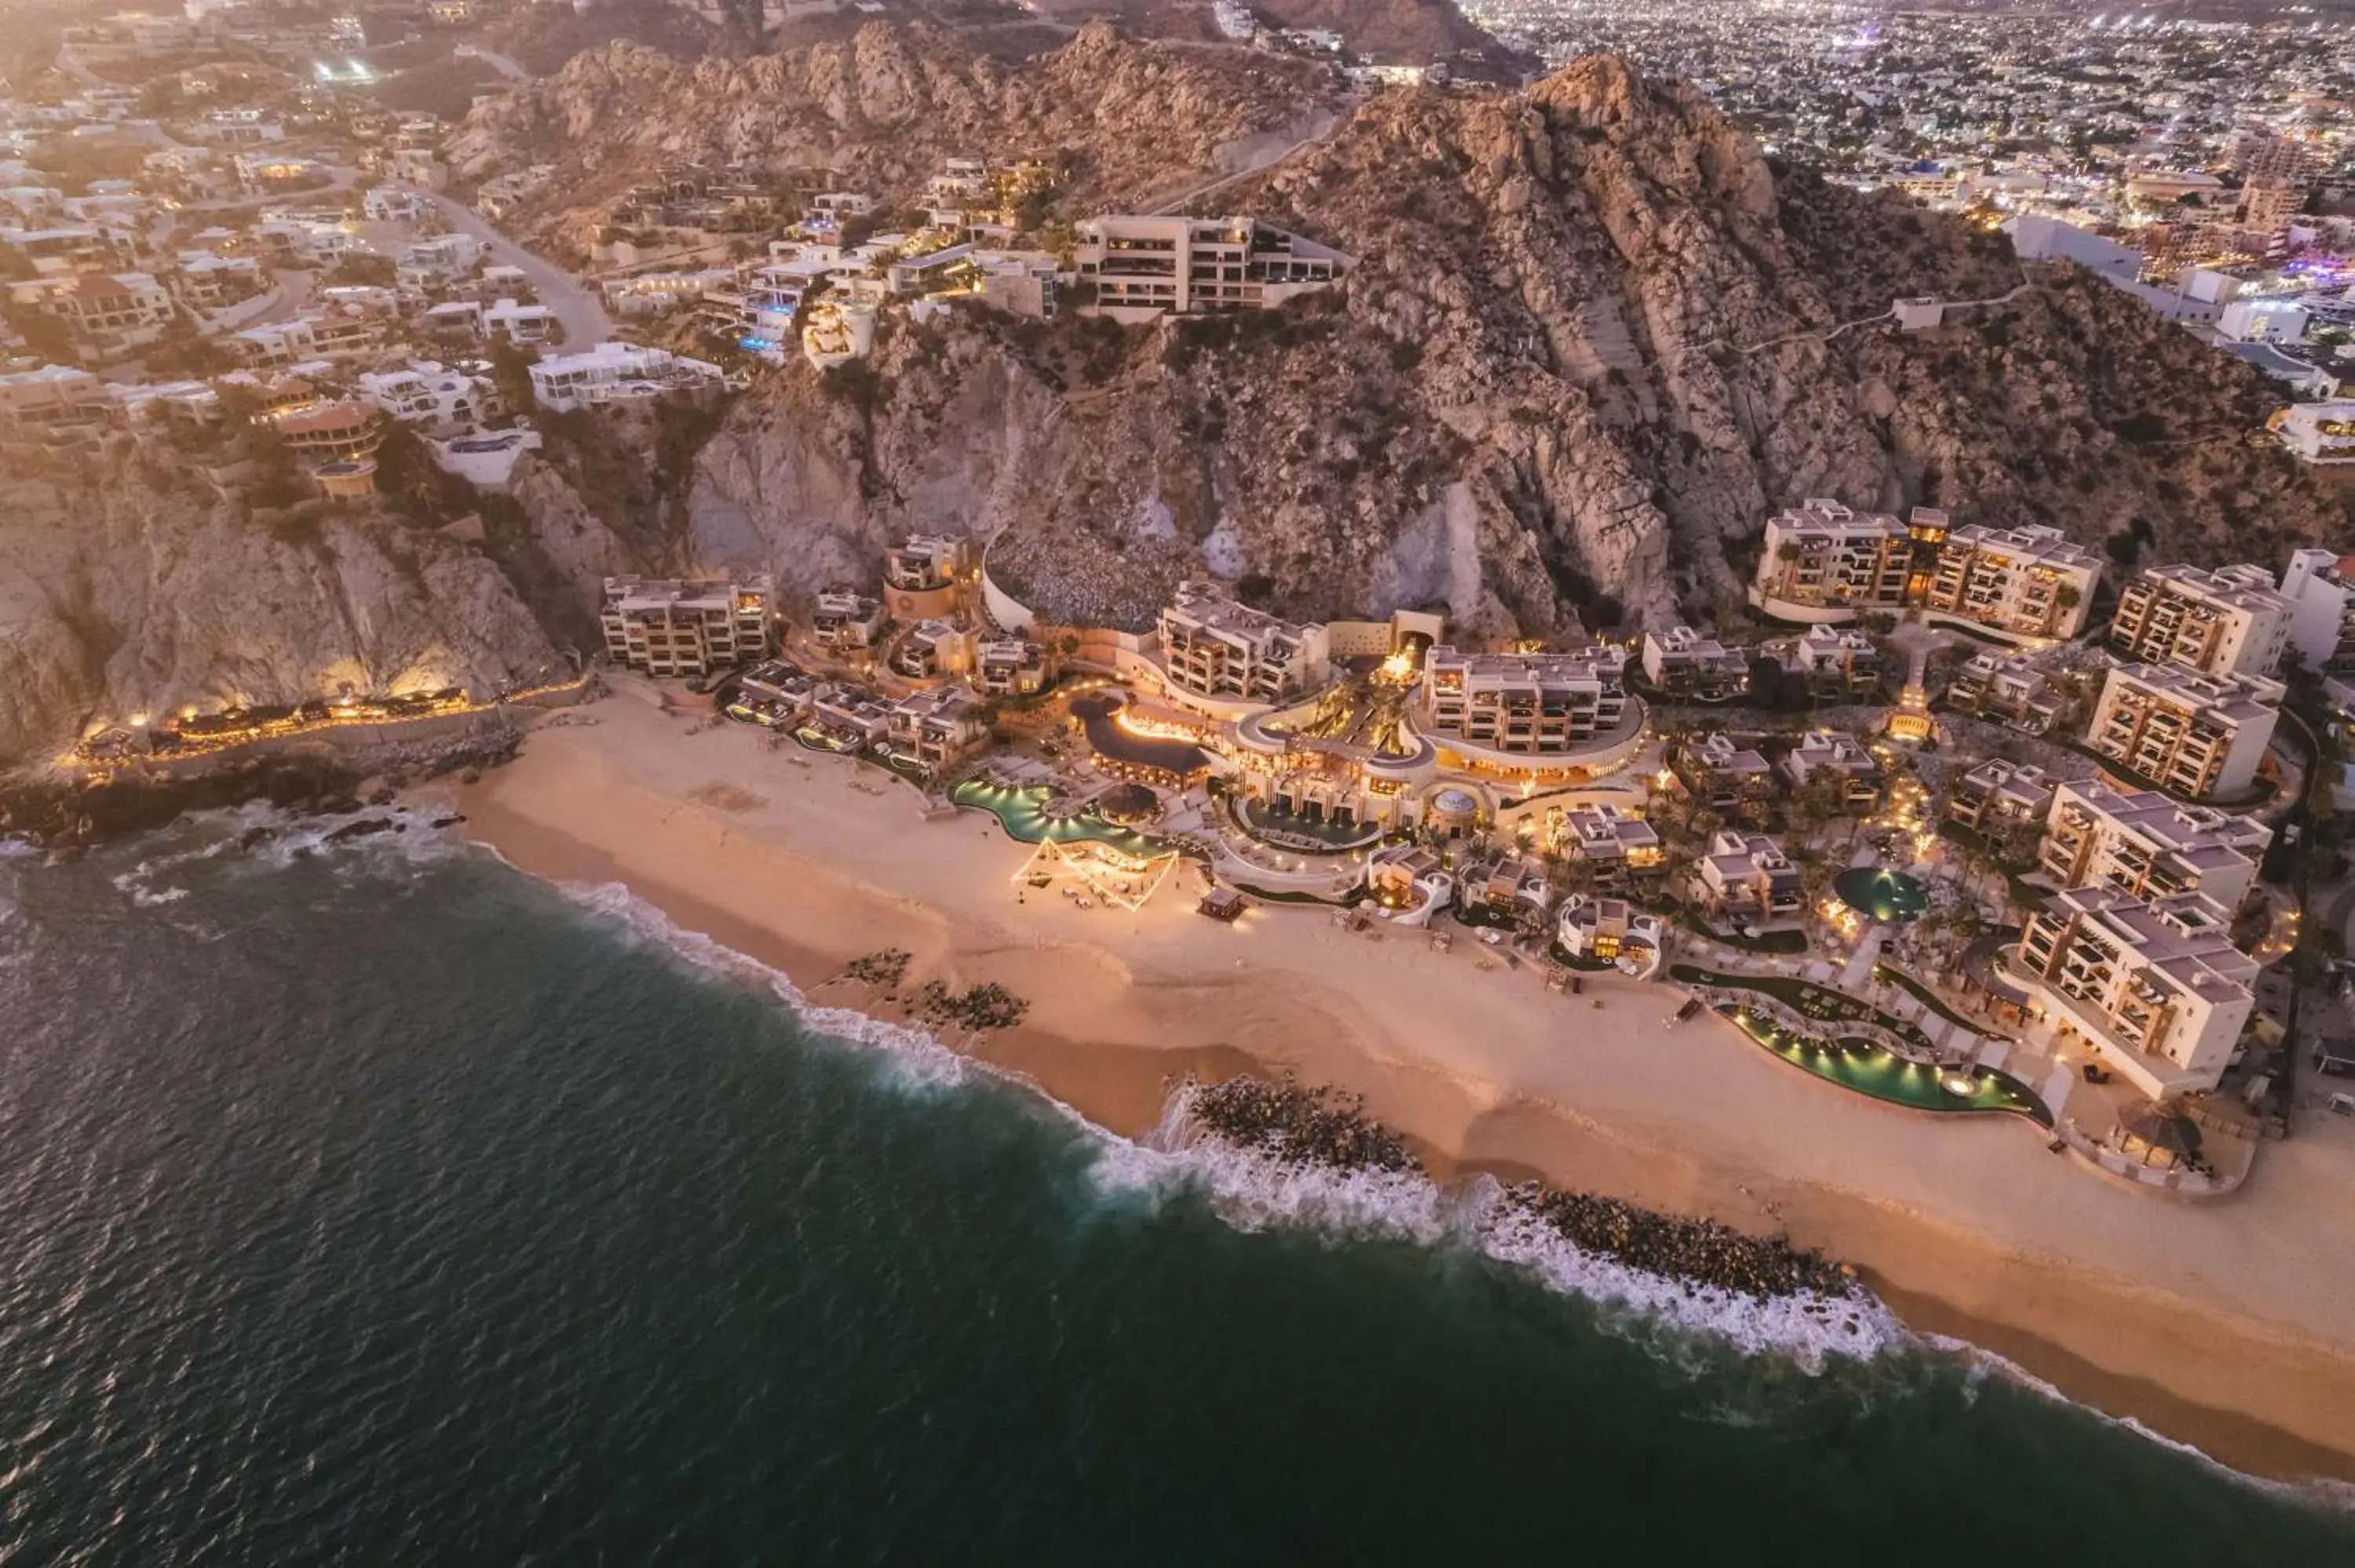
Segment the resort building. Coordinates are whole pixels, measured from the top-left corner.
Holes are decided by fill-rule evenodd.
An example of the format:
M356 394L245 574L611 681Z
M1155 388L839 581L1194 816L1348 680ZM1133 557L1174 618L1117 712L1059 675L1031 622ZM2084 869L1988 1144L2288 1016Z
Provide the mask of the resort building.
M2081 1031L2120 1074L2155 1099L2215 1088L2252 1012L2257 962L2232 947L2224 906L2196 892L2146 901L2114 886L2066 889L2028 920L2014 964L2051 1022Z
M2295 612L2292 601L2276 589L2268 572L2244 563L2211 570L2179 564L2147 568L2124 588L2108 632L2108 644L2119 656L2155 664L2175 662L2209 673L2267 675L2275 668L2287 644Z
M2000 723L2029 734L2044 735L2060 717L2063 705L2050 694L2048 680L2027 658L1985 651L1971 656L1957 671L1945 694L1947 706L1956 712Z
M1645 979L1656 971L1666 951L1666 927L1662 919L1619 898L1576 895L1566 902L1556 919L1557 938L1563 950L1573 957L1614 963Z
M1135 320L1165 312L1185 314L1273 307L1300 293L1324 289L1348 270L1351 257L1244 217L1214 219L1134 215L1109 215L1081 221L1072 264L1082 285L1094 288L1094 310Z
M1843 620L1866 609L1899 609L1905 602L1914 544L1906 524L1887 514L1858 514L1833 500L1809 499L1799 507L1769 519L1750 601L1772 614L1803 621Z
M1392 844L1378 849L1369 857L1364 882L1370 898L1392 924L1415 927L1426 925L1433 915L1446 907L1453 895L1455 884L1438 853L1420 844Z
M972 667L973 635L946 620L931 619L910 628L892 646L887 662L894 672L915 680L932 680L964 673Z
M2203 673L2180 665L2136 664L2111 670L2096 705L2087 742L2095 752L2146 779L2190 799L2243 791L2252 783L2275 725L2285 688L2280 682L2264 677Z
M1742 921L1776 920L1798 916L1804 908L1804 891L1799 870L1772 837L1765 834L1726 830L1713 836L1709 853L1697 863L1696 878L1702 903L1713 917Z
M1435 739L1465 755L1468 763L1488 763L1570 752L1618 731L1626 716L1627 699L1623 683L1625 651L1603 645L1570 653L1465 653L1447 644L1430 648L1424 662L1422 696Z
M963 687L946 686L919 693L901 698L888 712L887 745L895 756L925 769L936 769L958 760L989 739L990 726L982 700Z
M653 580L631 576L604 578L601 620L607 655L613 662L659 678L698 677L761 657L770 647L771 586L764 576L741 580Z
M1993 757L1974 767L1955 783L1946 803L1946 819L1997 842L2032 825L2041 823L2050 813L2055 796L2055 786L2042 768Z
M1469 916L1474 923L1507 921L1517 924L1545 917L1553 908L1554 894L1541 862L1514 853L1502 853L1465 864L1456 886L1455 906L1458 915Z
M827 683L817 685L813 694L809 726L813 733L837 749L857 752L885 741L891 731L892 710L862 687L844 683Z
M1952 531L1937 547L1930 581L1918 599L1926 610L1951 615L2002 634L2034 639L2067 639L2083 630L2101 568L2099 558L2065 539L2057 530L2039 524L2007 530L1973 525Z
M1178 700L1199 699L1216 705L1269 705L1324 683L1329 665L1327 630L1321 624L1291 622L1236 602L1204 582L1182 584L1174 601L1162 610L1157 626L1164 677L1171 695Z
M2039 855L2039 865L2063 887L2103 885L2120 888L2139 897L2158 898L2186 892L2200 892L2230 912L2238 908L2254 885L2260 858L2272 842L2272 831L2253 818L2176 801L2153 790L2121 791L2096 780L2059 784L2050 808Z
M971 567L969 541L920 534L886 552L883 566L883 598L890 616L908 622L952 615L956 608L960 586Z
M1698 800L1726 817L1762 821L1767 805L1775 796L1774 769L1762 753L1753 747L1742 746L1724 732L1710 732L1683 745L1672 767L1678 782Z
M1661 871L1665 866L1665 850L1659 834L1647 821L1608 802L1574 807L1565 813L1555 841L1558 851L1590 868L1600 885L1622 886L1633 875Z
M1646 631L1641 647L1641 667L1650 686L1665 694L1704 701L1723 701L1744 694L1750 684L1748 655L1701 635L1689 625L1674 624L1661 630Z
M1784 667L1792 674L1806 681L1816 695L1839 700L1877 693L1882 682L1882 664L1878 648L1868 634L1827 624L1813 625L1791 641Z
M1848 734L1828 729L1808 730L1782 758L1780 767L1796 792L1814 792L1832 803L1838 810L1861 814L1878 806L1882 787L1881 769L1873 756Z
M2292 605L2287 646L2307 670L2318 673L2355 670L2355 556L2343 556L2324 548L2294 551L2280 578L2279 591Z
M1038 644L1018 637L982 641L978 645L973 667L975 687L986 696L1032 696L1045 688L1047 678L1046 651Z
M821 647L837 653L855 652L872 648L889 621L881 600L844 587L823 590L816 596L813 614L813 634Z

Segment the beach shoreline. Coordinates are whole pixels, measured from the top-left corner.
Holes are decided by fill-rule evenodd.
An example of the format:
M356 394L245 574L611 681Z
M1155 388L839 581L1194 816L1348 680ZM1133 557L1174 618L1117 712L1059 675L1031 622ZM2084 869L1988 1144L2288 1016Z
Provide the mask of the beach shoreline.
M1602 976L1575 1004L1479 951L1433 952L1415 932L1350 935L1316 909L1255 909L1233 927L1192 914L1199 880L1190 870L1136 916L1022 893L1014 877L1028 853L983 814L929 820L914 789L853 760L770 746L741 726L700 730L627 690L534 731L517 761L455 792L470 836L527 874L572 887L620 885L674 925L789 976L810 1000L907 1023L904 1011L826 981L849 958L891 947L910 952L910 978L1000 984L1034 1003L1022 1024L985 1039L972 1054L1124 1138L1153 1128L1182 1078L1284 1073L1364 1097L1367 1113L1400 1131L1442 1182L1476 1171L1594 1192L1662 1212L1715 1219L1849 1260L1917 1332L1971 1342L2105 1414L2135 1421L2252 1476L2355 1480L2355 1264L2333 1240L2355 1208L2355 1182L2330 1150L2276 1145L2243 1194L2198 1206L2108 1182L2043 1152L2034 1128L2004 1116L1934 1124L1801 1075L1710 1019L1670 1022L1682 993L1661 985Z

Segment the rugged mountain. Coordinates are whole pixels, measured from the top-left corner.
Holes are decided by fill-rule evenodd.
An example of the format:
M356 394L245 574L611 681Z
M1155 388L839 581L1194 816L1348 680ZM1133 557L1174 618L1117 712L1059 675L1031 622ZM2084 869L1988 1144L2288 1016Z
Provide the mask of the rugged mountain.
M845 185L905 202L950 155L1074 153L1068 198L1077 211L1127 205L1232 170L1330 122L1338 108L1328 72L1307 63L1234 49L1127 41L1101 23L1084 26L1061 48L1027 65L1007 66L960 37L926 25L873 23L840 38L741 59L708 58L686 63L642 45L620 41L577 55L559 72L476 107L446 150L462 181L545 160L558 164L551 202L532 218L533 232L578 245L618 194L667 164L751 163L779 171L830 167Z
M1382 93L1320 143L1214 198L1337 245L1359 258L1343 288L1267 314L1119 330L1102 321L1018 323L971 313L890 334L871 366L822 381L796 364L740 401L698 462L681 556L761 563L799 585L867 570L877 543L907 527L962 527L996 537L996 566L1055 614L1135 621L1178 575L1209 569L1289 610L1332 615L1441 601L1479 630L1539 633L1676 605L1704 612L1733 596L1769 511L1818 494L1862 506L1946 505L1963 521L2053 523L2078 539L2195 559L2273 553L2344 526L2341 503L2254 433L2276 400L2254 374L2079 271L2023 271L2000 237L1773 165L1697 94L1598 56L1517 94ZM1923 295L1985 303L1917 334L1883 320L1895 298Z
M191 476L168 477L115 461L75 480L13 479L0 496L0 764L48 756L94 721L241 700L273 704L313 698L346 681L360 691L386 691L403 680L489 690L548 668L558 655L497 567L468 546L371 512L311 507L257 522L240 503L220 501Z

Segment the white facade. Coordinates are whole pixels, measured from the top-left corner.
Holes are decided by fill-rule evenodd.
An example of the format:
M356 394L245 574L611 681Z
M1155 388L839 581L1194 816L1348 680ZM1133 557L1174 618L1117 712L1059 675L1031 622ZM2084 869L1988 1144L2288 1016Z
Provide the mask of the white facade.
M1162 610L1157 628L1166 680L1171 695L1239 704L1270 704L1323 683L1330 668L1327 629L1319 623L1295 623L1241 604L1204 582L1182 584L1174 601Z
M1435 741L1458 752L1524 758L1572 751L1619 729L1625 719L1627 699L1624 683L1625 650L1605 645L1567 653L1465 653L1447 644L1431 648L1425 657L1423 698Z
M1884 514L1858 514L1835 501L1818 498L1768 519L1751 601L1774 613L1795 619L1841 620L1863 609L1901 608L1904 601L1912 559L1910 530L1896 516Z
M2102 568L2098 559L2050 527L2033 525L2007 530L1973 525L1953 531L1938 546L1934 569L1922 601L1925 609L1955 615L1989 629L2028 639L2066 639L2083 630Z
M2286 690L2280 682L2254 676L2204 673L2179 664L2137 664L2111 670L2100 695L2086 740L2096 753L2190 800L2245 789L2253 781L2277 717L2277 705Z
M585 352L547 358L532 366L529 372L537 402L551 410L567 411L606 403L652 397L670 392L720 385L723 377L719 366L657 349L611 340Z
M2256 879L2257 861L2271 842L2272 831L2254 819L2204 807L2184 805L2153 790L2122 791L2095 780L2060 783L2054 789L2039 853L2039 864L2062 886L2105 885L2120 888L2139 897L2158 897L2194 891L2206 895L2229 911L2237 909Z
M2124 589L2107 639L2118 652L2147 662L2177 662L2208 673L2263 675L2272 673L2288 642L2295 609L2262 567L2238 564L2211 571L2190 566L2171 565L2147 568Z
M2318 464L2336 464L2355 461L2355 400L2331 399L2293 405L2278 412L2269 425L2283 444L2300 460Z
M1165 312L1183 314L1274 306L1297 294L1327 287L1345 272L1353 260L1343 253L1246 217L1211 219L1110 214L1081 222L1073 266L1082 282L1094 285L1096 310L1141 315Z
M771 590L768 579L684 581L621 577L605 578L601 617L607 654L614 662L657 677L697 677L760 657L769 646Z
M2355 664L2355 573L2349 559L2327 549L2302 549L2293 553L2277 587L2292 608L2286 643L2307 670L2318 673L2345 669Z

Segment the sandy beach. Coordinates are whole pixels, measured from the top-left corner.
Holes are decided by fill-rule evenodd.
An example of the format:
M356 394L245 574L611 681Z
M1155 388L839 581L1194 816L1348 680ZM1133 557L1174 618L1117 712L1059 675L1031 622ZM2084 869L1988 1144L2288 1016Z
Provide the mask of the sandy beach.
M1344 932L1318 907L1257 907L1231 927L1196 915L1201 874L1187 865L1141 915L1080 909L1054 895L1018 897L1014 875L1030 852L977 812L929 820L918 792L871 767L786 746L739 725L701 729L628 687L534 732L517 761L460 792L468 832L527 872L566 884L623 883L675 923L782 969L810 991L856 955L897 946L915 954L911 976L1000 983L1034 1004L1023 1026L986 1041L981 1053L1118 1133L1135 1134L1157 1121L1176 1075L1284 1069L1363 1094L1369 1112L1409 1135L1441 1177L1466 1168L1527 1175L1792 1238L1854 1263L1913 1328L1982 1345L2101 1411L2132 1418L2252 1474L2355 1479L2355 1139L2335 1125L2264 1149L2254 1177L2233 1197L2202 1204L2128 1188L2044 1150L2041 1132L2018 1117L1945 1118L1883 1106L1795 1071L1708 1015L1673 1026L1677 990L1606 976L1572 1000L1465 943L1434 953L1418 931ZM837 986L815 1000L847 1005L858 999Z

